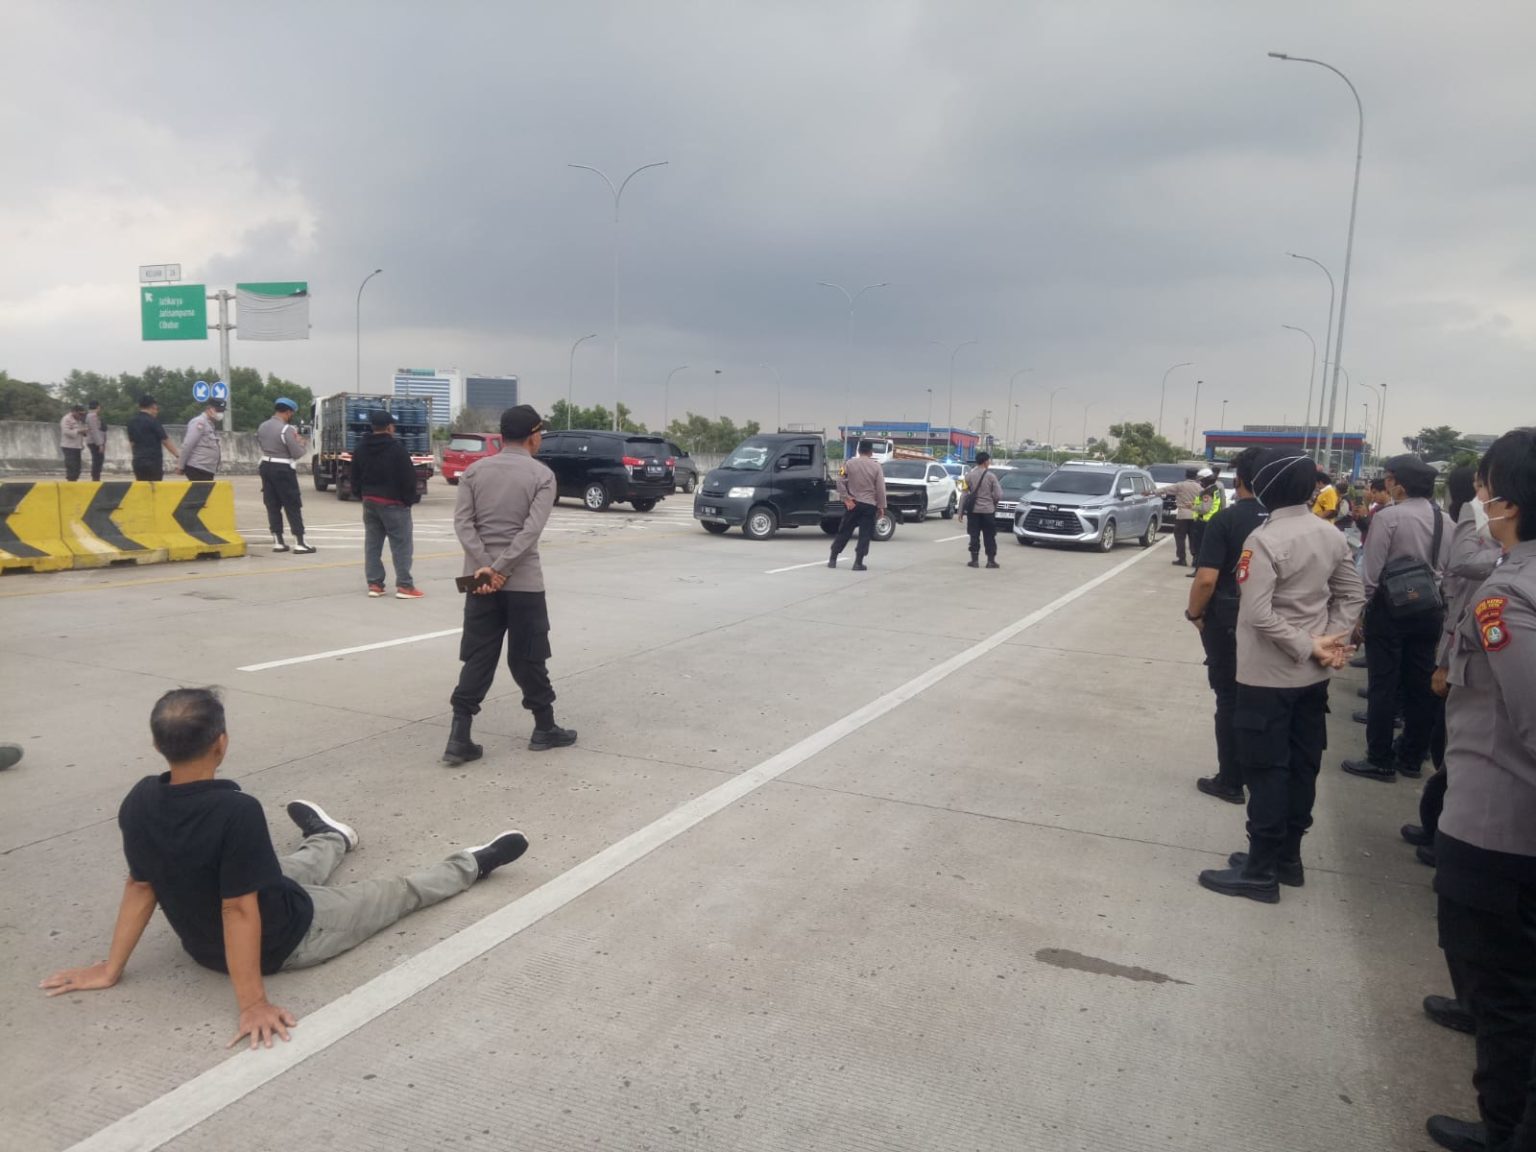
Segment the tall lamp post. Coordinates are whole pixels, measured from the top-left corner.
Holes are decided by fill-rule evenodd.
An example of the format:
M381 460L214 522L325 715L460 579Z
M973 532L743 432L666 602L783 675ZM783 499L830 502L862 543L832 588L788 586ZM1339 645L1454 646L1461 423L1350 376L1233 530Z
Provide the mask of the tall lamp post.
M356 364L355 391L361 392L361 350L360 306L363 290L372 278L382 273L383 269L379 268L369 273L360 284L357 295L356 314Z
M1381 457L1382 446L1384 442L1384 416L1386 405L1387 382L1381 382L1381 399L1378 409L1378 425L1376 438L1378 461Z
M1026 367L1014 373L1009 382L1009 406L1005 417L1008 423L1008 430L1006 435L1011 446L1015 435L1014 418L1018 406L1014 402L1014 387L1019 376L1031 372L1031 368Z
M1087 430L1088 414L1090 409L1099 402L1096 401L1086 403L1084 407L1083 428L1083 436L1082 440L1083 446L1084 456L1088 457Z
M1303 422L1303 437L1302 452L1307 452L1310 430L1310 423L1313 392L1315 381L1317 361L1317 355L1315 339L1304 329L1294 325L1282 324L1282 328L1298 332L1305 336L1312 348L1312 357L1306 406Z
M948 383L948 400L947 433L952 444L953 429L954 375L956 358L960 350L967 346L978 344L979 340L974 339L959 343L950 349ZM950 347L935 339L928 342L941 348Z
M929 386L926 390L928 397L928 412L925 436L925 448L928 454L932 457L932 430L933 408L933 389Z
M664 385L664 415L662 427L662 433L664 436L669 425L670 395L670 385L675 375L689 367L686 363L671 370L666 378Z
M1223 430L1226 430L1226 425L1225 414L1228 400L1223 398L1222 402L1220 423Z
M1190 425L1189 448L1192 455L1195 451L1195 441L1198 436L1198 408L1200 388L1203 381L1197 378L1194 394L1194 403Z
M1346 243L1346 255L1339 297L1337 333L1333 356L1335 372L1330 398L1329 416L1325 454L1332 452L1333 424L1338 396L1338 377L1344 339L1347 299L1352 261L1352 252L1363 151L1363 105L1355 86L1341 70L1323 61L1271 52L1269 56L1283 61L1306 63L1324 68L1334 73L1348 86L1356 103L1358 120L1357 150Z
M1068 386L1064 385L1056 388L1050 394L1048 404L1048 410L1047 429L1050 442L1050 448L1048 452L1048 458L1053 460L1056 445L1055 426L1053 421L1054 403L1054 396Z
M817 285L836 290L842 294L847 304L847 341L845 373L845 404L844 423L846 440L846 429L851 426L851 384L854 353L854 313L856 303L863 294L869 291L889 286L888 281L866 285L851 293L840 284L822 281Z
M1157 428L1157 433L1160 437L1162 433L1164 405L1166 394L1166 385L1168 377L1172 371L1185 366L1192 366L1192 362L1183 362L1170 366L1163 375L1160 390L1160 397Z
M1325 370L1323 385L1325 395L1327 391L1326 366L1328 362L1329 348L1331 343L1334 317L1335 291L1333 278L1328 268L1319 261L1310 257L1293 253L1286 253L1291 258L1302 260L1313 264L1323 271L1330 285L1330 298L1323 350ZM1321 408L1325 397L1319 396L1318 425L1320 429L1323 423ZM1311 418L1309 401L1309 410L1303 425L1310 424Z
M1350 373L1338 365L1331 365L1335 370L1335 380L1340 373L1344 376L1345 385L1344 390L1344 410L1347 415L1349 395L1352 385ZM1331 471L1333 467L1328 462L1331 454L1325 454L1325 461L1324 466ZM1338 467L1342 468L1343 460L1343 452L1341 447ZM1325 362L1325 369L1330 366L1331 362Z
M620 207L622 195L629 182L642 171L667 165L667 160L644 165L630 172L617 187L605 172L595 167L579 164L567 164L571 167L594 172L603 179L613 196L612 277L613 330L612 386L615 403L613 422L613 431L619 431L620 377Z
M567 431L572 427L573 413L574 378L574 361L577 348L586 341L597 337L596 333L581 336L571 345L568 378L567 419Z
M1370 391L1376 404L1378 413L1381 405L1381 396L1375 387L1363 381L1362 386ZM1372 428L1368 422L1362 429L1363 437L1375 439L1371 434ZM1379 460L1381 451L1379 442L1374 445ZM1364 445L1362 445L1362 453L1364 453ZM1369 459L1367 455L1365 459L1367 463Z

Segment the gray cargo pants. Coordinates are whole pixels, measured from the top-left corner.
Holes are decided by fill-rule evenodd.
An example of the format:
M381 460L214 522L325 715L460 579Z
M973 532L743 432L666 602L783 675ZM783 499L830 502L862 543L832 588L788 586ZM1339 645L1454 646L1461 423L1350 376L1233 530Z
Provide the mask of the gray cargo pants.
M285 970L314 966L353 948L411 912L443 901L468 889L478 877L478 864L469 851L458 852L440 863L407 876L335 886L325 885L346 853L346 842L339 834L327 833L305 838L297 851L279 860L282 873L302 885L313 899L314 916L307 934L282 965Z

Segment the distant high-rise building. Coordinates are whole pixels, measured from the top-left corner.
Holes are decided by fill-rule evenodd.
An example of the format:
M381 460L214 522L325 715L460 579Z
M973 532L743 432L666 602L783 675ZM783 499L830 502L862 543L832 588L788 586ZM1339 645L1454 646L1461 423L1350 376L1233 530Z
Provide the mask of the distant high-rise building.
M499 375L495 376L471 375L465 378L464 386L465 390L464 407L495 415L519 403L519 378L514 375Z
M448 427L465 407L496 414L518 403L519 377L510 375L466 375L458 369L401 369L396 370L393 380L393 394L397 396L431 397L432 401L432 419L435 426Z

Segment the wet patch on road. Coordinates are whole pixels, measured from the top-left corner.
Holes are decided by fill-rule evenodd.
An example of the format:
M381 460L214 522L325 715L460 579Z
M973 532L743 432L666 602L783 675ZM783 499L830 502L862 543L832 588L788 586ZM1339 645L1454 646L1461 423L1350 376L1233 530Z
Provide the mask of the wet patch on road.
M1061 968L1117 977L1141 982L1185 984L1189 983L1158 972L1143 968L1123 965L1068 950L1056 948L1046 948L1035 952L1035 958L1045 963Z

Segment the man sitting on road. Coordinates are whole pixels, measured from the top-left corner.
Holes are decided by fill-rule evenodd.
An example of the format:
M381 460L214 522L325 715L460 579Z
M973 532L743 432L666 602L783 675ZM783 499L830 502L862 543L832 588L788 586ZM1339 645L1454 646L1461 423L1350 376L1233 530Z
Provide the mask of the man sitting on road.
M836 569L838 558L857 528L860 536L855 548L854 571L866 571L865 561L874 533L876 521L886 513L886 489L883 468L873 459L874 444L865 440L859 443L857 457L846 463L837 482L837 490L844 503L845 513L831 548L828 567Z
M156 703L149 720L155 747L170 765L167 773L142 779L126 797L117 815L129 871L107 960L86 967L59 971L41 982L49 996L115 986L158 903L189 955L202 966L229 973L239 1008L238 1031L231 1046L243 1037L270 1047L274 1033L286 1040L296 1017L266 1000L262 976L316 965L356 946L409 913L456 895L524 853L528 842L521 832L506 831L483 845L458 851L439 864L406 876L333 887L326 883L344 856L358 846L358 834L314 804L296 799L286 810L305 836L297 852L280 859L275 855L261 805L233 781L215 778L229 745L223 705L213 688L186 688L169 691Z

